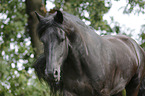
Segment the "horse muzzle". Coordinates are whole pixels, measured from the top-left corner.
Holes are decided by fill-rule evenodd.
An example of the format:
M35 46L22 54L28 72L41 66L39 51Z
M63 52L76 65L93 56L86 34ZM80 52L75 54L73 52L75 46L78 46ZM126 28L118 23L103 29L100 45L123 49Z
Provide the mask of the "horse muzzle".
M54 79L55 81L59 81L60 79L60 69L55 69L52 71L48 71L46 68L45 70L45 74L48 79Z
M48 71L46 68L45 70L45 74L47 78L53 78L53 71Z

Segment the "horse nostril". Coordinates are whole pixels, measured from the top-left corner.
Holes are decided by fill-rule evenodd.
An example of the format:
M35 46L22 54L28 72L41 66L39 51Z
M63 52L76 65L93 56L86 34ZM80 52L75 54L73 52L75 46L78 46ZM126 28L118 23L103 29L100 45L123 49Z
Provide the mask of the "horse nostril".
M55 77L56 76L58 75L58 71L56 69L54 72Z
M59 81L60 79L60 73L59 69L55 69L54 71L54 75L55 81Z

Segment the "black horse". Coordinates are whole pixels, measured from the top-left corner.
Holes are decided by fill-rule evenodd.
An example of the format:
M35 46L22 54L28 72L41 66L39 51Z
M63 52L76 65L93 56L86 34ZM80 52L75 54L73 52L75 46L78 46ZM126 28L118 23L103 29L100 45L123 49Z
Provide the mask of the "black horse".
M44 54L35 62L34 67L37 74L40 80L43 79L49 84L53 96L55 93L60 92L59 94L65 96L120 96L122 90L126 89L127 96L137 96L140 86L142 80L143 80L145 73L145 53L141 47L132 39L129 37L121 35L111 36L100 36L95 33L94 29L86 25L78 18L74 16L63 11L58 11L46 17L44 17L36 13L37 17L39 21L37 32L40 39L44 45Z

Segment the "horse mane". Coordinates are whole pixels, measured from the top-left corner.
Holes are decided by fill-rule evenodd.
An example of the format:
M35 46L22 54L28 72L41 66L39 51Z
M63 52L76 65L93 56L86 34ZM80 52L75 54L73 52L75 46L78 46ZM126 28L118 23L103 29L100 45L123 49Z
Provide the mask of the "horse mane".
M39 38L41 37L43 33L48 27L52 25L52 24L53 23L46 18L42 19L44 20L40 20L42 21L38 23L37 27L37 31L36 31Z
M38 77L41 82L43 78L44 80L45 78L45 73L46 63L46 59L44 54L41 54L36 60L33 65L32 67L35 69L36 74Z
M62 11L63 15L65 19L64 20L64 30L65 28L69 35L71 33L69 32L74 32L80 35L81 40L85 50L85 51L88 56L88 49L86 43L86 41L85 41L89 33L90 34L95 33L95 29L94 29L90 26L86 25L83 21L76 16L70 14L64 11Z
M63 15L66 19L64 19L68 26L68 23L76 28L77 28L77 32L84 32L84 31L87 32L91 32L89 31L93 32L91 31L96 32L94 31L95 29L90 26L86 25L81 19L76 16L75 16L64 11L62 11ZM82 30L83 28L83 31L80 31Z

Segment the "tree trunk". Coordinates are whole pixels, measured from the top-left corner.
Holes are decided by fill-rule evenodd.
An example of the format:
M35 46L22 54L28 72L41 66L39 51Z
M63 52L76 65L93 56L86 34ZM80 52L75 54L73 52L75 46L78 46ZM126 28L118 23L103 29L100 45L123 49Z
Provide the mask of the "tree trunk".
M43 54L43 46L38 37L36 33L36 29L37 27L38 21L34 12L36 11L38 13L44 16L45 16L46 12L45 5L46 0L27 0L25 1L26 5L26 12L28 15L28 22L27 31L29 34L31 38L32 47L33 47L35 55L35 57L38 57L42 52Z

